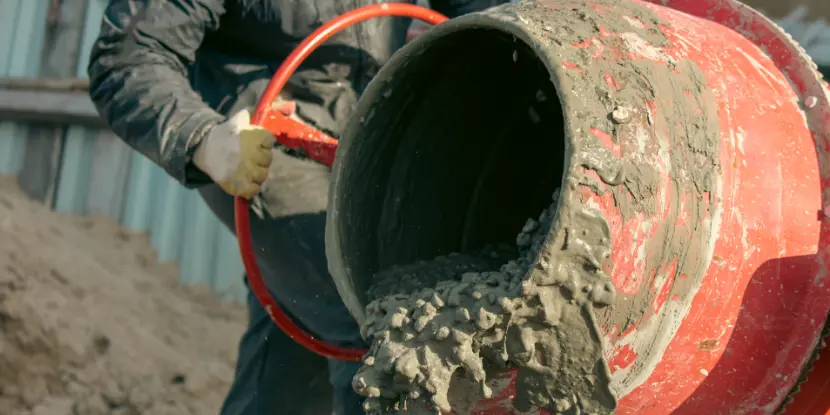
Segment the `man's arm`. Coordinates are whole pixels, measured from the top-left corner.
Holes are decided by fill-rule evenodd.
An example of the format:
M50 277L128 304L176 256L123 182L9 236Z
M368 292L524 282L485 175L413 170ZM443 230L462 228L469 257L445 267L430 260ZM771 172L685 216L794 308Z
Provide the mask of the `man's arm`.
M430 4L432 9L450 18L455 18L465 14L484 10L488 8L507 3L510 3L510 0L430 0Z
M90 95L99 112L116 134L131 146L161 166L174 178L186 185L194 185L210 181L199 170L190 167L190 160L195 147L213 126L224 121L224 117L207 106L190 86L186 73L206 33L218 28L220 16L224 13L223 0L110 0L103 19L100 34L93 47L88 68L90 83Z

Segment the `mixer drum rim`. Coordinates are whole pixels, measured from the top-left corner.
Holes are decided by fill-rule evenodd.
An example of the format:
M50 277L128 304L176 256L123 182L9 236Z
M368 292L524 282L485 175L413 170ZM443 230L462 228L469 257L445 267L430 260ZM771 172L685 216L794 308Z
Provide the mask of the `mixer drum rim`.
M731 410L735 413L769 413L775 410L790 390L815 347L830 304L830 290L822 284L826 274L828 230L826 217L813 214L828 204L826 149L830 147L830 107L827 95L807 57L775 25L752 10L733 1L675 1L661 2L690 15L663 7L631 1L625 2L646 8L668 22L673 40L685 50L668 50L667 54L694 54L694 44L702 44L710 50L725 50L724 43L738 49L743 56L695 56L695 64L702 70L719 103L720 138L735 137L736 129L726 124L742 117L753 120L763 103L781 105L788 118L781 120L756 120L756 133L744 131L745 137L763 137L750 145L771 147L753 154L754 148L741 148L737 141L721 144L719 169L725 170L726 180L762 192L788 184L772 176L748 177L773 171L762 166L780 166L810 191L772 194L785 208L792 199L803 203L798 214L783 210L778 219L796 218L797 226L788 229L804 229L803 247L790 249L791 255L764 254L753 260L751 249L743 249L752 272L735 284L733 295L718 303L715 284L730 281L728 268L738 263L714 246L707 273L689 311L681 325L698 327L681 328L652 363L637 362L638 356L626 355L622 332L606 340L618 346L608 353L609 364L654 365L646 377L621 388L620 413L660 413L660 408L669 408L677 413ZM352 182L343 181L345 169L362 168L354 153L372 154L361 132L372 128L371 117L393 79L406 77L403 71L444 37L459 31L487 28L501 31L529 45L549 68L555 86L581 68L578 63L566 61L542 39L545 34L529 29L522 19L534 15L517 13L517 5L455 19L424 33L394 56L369 86L341 140L333 171L327 235L327 246L331 272L350 311L361 321L363 312L352 275L357 260L343 255L342 232L358 215L343 204L354 190ZM758 239L749 243L764 244L765 252L778 251L780 241L764 242L764 224L745 222L751 216L763 218L775 206L754 201L747 193L743 221L721 222L717 240L725 246L743 243L741 230L756 231ZM748 295L748 288L776 294L768 298L758 293L747 308L751 310L736 333L755 340L735 340L737 312L729 307L744 307L734 297ZM724 79L721 66L731 63L758 76L752 89L742 85L739 76L720 86ZM743 98L729 95L729 88L759 99L751 109L745 101L730 108L735 118L723 118L724 108ZM737 375L726 373L740 361L735 354L750 365L766 365L765 374L747 369ZM605 2L553 2L525 3L525 7L563 7L576 4ZM596 194L578 194L610 213L614 208ZM810 269L810 276L795 281L780 276L797 269ZM565 112L575 107L576 98L558 90ZM759 284L748 284L753 274L759 270L770 274ZM720 198L733 197L723 189L736 189L720 182ZM817 160L813 144L806 145L814 139L820 151ZM576 169L571 162L564 184ZM570 124L570 137L581 134ZM601 133L596 139L613 147ZM722 277L711 273L712 267L721 269ZM810 211L811 219L805 222L803 209ZM620 275L613 277L616 286L622 286ZM742 37L725 27L731 27L746 37ZM571 148L585 143L568 142ZM776 309L776 300L786 304ZM803 168L787 171L800 163ZM775 86L763 86L771 80ZM818 251L817 259L809 254ZM706 20L691 16L706 16Z

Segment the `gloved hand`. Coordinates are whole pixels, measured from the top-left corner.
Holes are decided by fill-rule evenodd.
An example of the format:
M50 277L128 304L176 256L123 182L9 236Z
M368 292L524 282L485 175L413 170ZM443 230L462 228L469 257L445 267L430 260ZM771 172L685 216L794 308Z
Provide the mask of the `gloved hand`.
M226 192L232 195L250 199L259 193L263 183L267 178L272 159L272 149L275 143L275 137L271 132L262 127L251 125L250 113L245 109L234 115L225 122L214 127L202 141L194 152L193 163L206 174Z
M269 169L268 178L263 182L259 193L251 199L249 205L253 213L260 219L268 219L303 213L324 211L326 206L328 187L329 168L321 164L297 157L275 146L273 152L273 161ZM271 109L304 124L309 125L297 112L297 102L278 98L272 105Z

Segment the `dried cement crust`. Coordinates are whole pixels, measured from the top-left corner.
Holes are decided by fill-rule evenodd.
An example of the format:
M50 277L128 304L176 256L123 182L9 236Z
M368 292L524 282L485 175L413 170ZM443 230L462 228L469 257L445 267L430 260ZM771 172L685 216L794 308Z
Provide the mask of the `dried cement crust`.
M354 379L354 388L365 396L368 413L428 413L458 411L448 393L454 375L477 381L483 397L490 395L485 379L490 365L518 369L514 407L522 412L544 407L554 413L612 413L617 397L644 381L675 331L711 260L716 225L719 136L717 105L700 69L691 61L664 55L670 42L662 30L668 24L645 7L633 2L579 0L547 4L535 2L505 5L465 20L482 19L501 22L535 49L551 71L566 114L566 174L561 195L537 222L531 220L517 239L519 258L489 272L469 272L456 279L452 272L434 286L412 292L406 286L367 305L363 332L375 341L362 368ZM668 279L675 309L658 313L652 307L656 294L652 284L644 284L636 294L618 295L605 272L610 271L611 231L603 212L586 202L584 188L597 195L611 194L625 221L638 215L654 218L666 206L657 199L662 186L667 186L663 195L672 200L645 247L646 274ZM608 330L636 325L642 340L632 346L639 357L633 369L622 371L620 380L613 383L603 354L601 326ZM599 37L602 32L621 34L603 39L608 45L598 57L572 44ZM623 150L616 154L590 132L599 129ZM614 57L614 51L641 56L638 60ZM660 148L649 152L637 147L641 141ZM660 185L661 177L668 175L668 185ZM551 139L561 139L558 132L552 132ZM676 262L674 273L665 269ZM609 75L615 82L602 82Z
M610 193L623 222L645 218L639 222L652 234L644 241L633 241L643 249L638 259L645 263L644 280L637 292L618 295L613 305L597 312L597 320L612 343L626 341L637 357L634 366L614 372L612 388L618 396L623 396L646 380L679 327L690 306L711 261L719 227L720 193L720 129L717 103L702 71L666 34L674 31L670 24L651 10L656 7L630 1L576 0L572 1L525 2L488 13L507 21L518 23L525 34L536 43L540 55L548 57L566 117L571 166L565 184L563 206L570 204L575 209L586 202L575 194L576 190L587 189L600 196ZM597 139L594 130L608 135L615 149ZM661 289L670 299L662 307L654 304ZM557 225L566 230L574 224L567 220ZM601 268L610 274L614 265L606 262Z

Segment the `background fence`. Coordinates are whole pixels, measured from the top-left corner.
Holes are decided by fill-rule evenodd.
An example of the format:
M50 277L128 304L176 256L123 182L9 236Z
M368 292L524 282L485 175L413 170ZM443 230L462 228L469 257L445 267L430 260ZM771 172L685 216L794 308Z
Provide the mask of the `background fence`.
M85 92L86 65L92 43L98 32L107 0L0 0L0 105L7 121L0 121L0 174L17 175L22 189L31 197L59 211L85 215L103 215L117 220L130 231L148 232L161 261L179 263L181 283L210 285L217 296L227 300L241 300L244 293L241 278L243 271L234 236L213 217L196 192L185 190L147 159L129 149L101 124ZM802 38L818 63L830 66L830 30L824 21L811 19L807 10L798 9L781 23L798 38Z
M241 279L243 269L234 237L211 213L195 191L185 190L150 161L127 147L110 132L95 123L94 109L83 91L75 91L71 83L38 84L34 82L22 83L13 79L7 81L0 102L15 103L20 111L36 112L39 122L0 122L0 173L18 175L20 185L28 195L62 212L107 216L119 221L127 230L148 232L161 261L174 261L180 263L180 278L184 284L209 284L217 296L230 300L243 299ZM97 35L107 0L0 0L0 75L7 77L35 77L55 79L86 78L86 66L92 43ZM65 112L73 112L73 119L85 119L82 125L62 125L54 123Z

